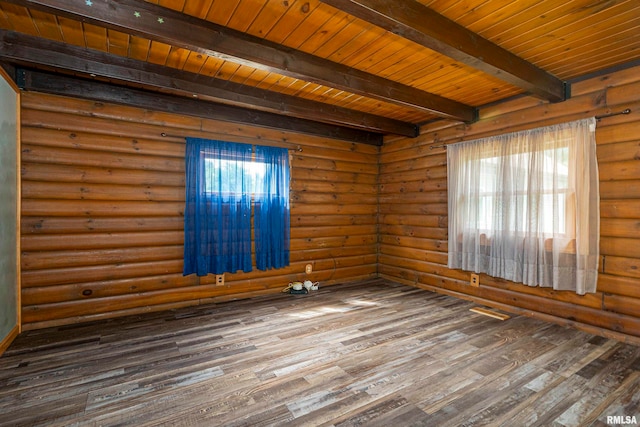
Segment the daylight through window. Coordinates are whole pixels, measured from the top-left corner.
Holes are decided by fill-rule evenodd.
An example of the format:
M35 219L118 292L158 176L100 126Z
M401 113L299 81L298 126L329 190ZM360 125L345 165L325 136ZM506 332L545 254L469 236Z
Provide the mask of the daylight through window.
M487 274L534 286L548 286L560 290L574 290L578 293L595 292L597 277L599 234L599 186L595 147L595 118L449 145L447 150L449 219L448 267Z

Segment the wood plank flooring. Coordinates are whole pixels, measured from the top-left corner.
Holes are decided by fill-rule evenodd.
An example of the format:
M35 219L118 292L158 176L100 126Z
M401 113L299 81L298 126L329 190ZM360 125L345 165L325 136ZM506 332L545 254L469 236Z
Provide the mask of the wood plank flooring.
M640 421L640 347L517 315L502 321L471 312L473 303L379 280L322 288L308 295L277 295L23 333L0 359L0 426L65 426L106 425L246 426L253 425L365 426L594 426L617 425L612 421Z

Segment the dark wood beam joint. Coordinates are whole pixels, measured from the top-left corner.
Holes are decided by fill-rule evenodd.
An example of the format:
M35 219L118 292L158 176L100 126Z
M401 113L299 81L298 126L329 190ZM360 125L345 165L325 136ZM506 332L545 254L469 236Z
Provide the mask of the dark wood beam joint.
M148 2L132 0L112 0L108 2L94 2L88 7L84 1L68 0L6 0L11 3L124 32L204 54L310 82L324 85L367 97L460 121L473 122L475 115L473 107L387 79L380 77L271 42L166 8Z
M333 124L361 129L366 131L415 137L419 131L417 125L367 113L313 101L243 85L237 83L195 74L167 67L82 48L36 37L4 30L0 30L0 58L15 61L25 66L36 67L44 66L112 79L125 83L132 83L146 87L179 93L184 96L194 96L227 104Z
M266 112L249 110L238 107L150 92L139 89L125 88L121 86L27 69L18 69L19 85L23 90L40 92L129 106L151 110L243 124L294 132L310 135L378 146L382 146L382 134L326 124L308 120L288 117Z

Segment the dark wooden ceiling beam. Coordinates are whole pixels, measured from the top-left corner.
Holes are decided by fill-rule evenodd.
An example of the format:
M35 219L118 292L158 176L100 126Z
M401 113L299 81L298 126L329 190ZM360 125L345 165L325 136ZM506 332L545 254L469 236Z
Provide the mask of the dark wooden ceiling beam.
M17 85L25 90L80 98L141 108L156 111L186 115L202 118L295 132L310 135L380 146L382 145L382 134L317 122L304 119L289 117L262 111L251 110L238 107L191 99L137 89L127 88L113 84L33 70L17 69Z
M543 99L554 102L566 100L567 84L561 80L462 26L414 0L320 0L323 2L347 13L458 61L523 89Z
M182 48L295 78L336 88L371 98L466 122L474 121L477 117L477 109L461 103L405 85L289 48L200 19L149 3L137 0L118 0L89 2L73 0L6 0L11 3L132 34Z
M122 82L132 83L193 97L203 97L228 104L317 121L361 129L366 131L415 137L419 133L417 125L367 113L273 92L228 81L213 78L158 65L82 48L41 38L4 30L0 30L0 59L10 60L23 65L44 66L108 78Z

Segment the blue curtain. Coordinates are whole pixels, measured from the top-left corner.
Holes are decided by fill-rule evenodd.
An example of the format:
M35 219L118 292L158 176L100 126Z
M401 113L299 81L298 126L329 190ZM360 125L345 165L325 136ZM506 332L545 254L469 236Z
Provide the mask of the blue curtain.
M185 171L186 175L186 184L184 262L183 275L195 273L200 276L241 270L247 272L252 270L251 255L251 203L252 183L251 176L247 174L252 160L252 145L193 138L187 138Z
M256 164L264 164L264 174L258 174L256 181L255 196L255 210L254 223L256 267L261 270L265 270L273 268L279 268L289 265L290 251L289 243L290 239L289 183L289 158L287 149L272 147L256 146Z

